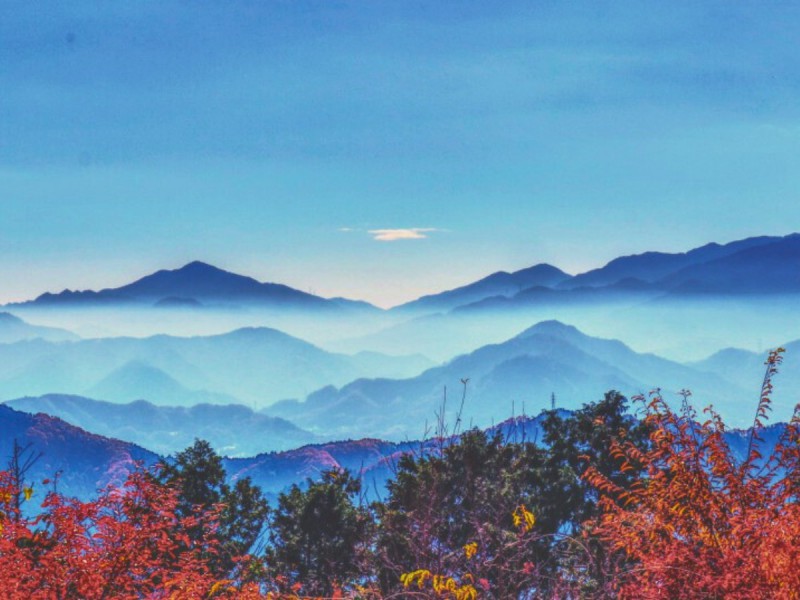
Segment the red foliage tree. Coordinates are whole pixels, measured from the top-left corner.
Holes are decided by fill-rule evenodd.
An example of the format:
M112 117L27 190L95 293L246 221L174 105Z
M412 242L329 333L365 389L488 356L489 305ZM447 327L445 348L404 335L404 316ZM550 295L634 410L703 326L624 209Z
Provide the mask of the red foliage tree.
M604 511L599 527L594 531L610 550L627 558L603 594L610 597L637 599L659 598L800 599L800 527L800 419L797 411L770 456L760 455L763 428L770 405L773 378L780 363L782 349L771 352L745 460L737 460L724 437L725 425L712 409L706 409L709 418L701 424L686 401L680 414L673 411L656 392L649 403L645 420L651 428L651 450L642 451L623 439L613 443L612 452L625 461L625 469L644 468L644 474L630 487L620 488L594 470L588 469L584 477L602 493L601 505Z
M0 574L0 595L6 598L50 599L71 598L99 599L106 598L187 598L207 596L216 583L207 566L207 559L217 551L211 533L215 525L215 515L210 513L179 519L175 512L177 498L173 490L157 484L143 472L134 473L121 489L108 488L93 502L82 502L50 492L42 505L43 513L33 518L26 518L12 501L19 489L19 483L6 471L0 474ZM185 531L199 525L209 534L198 540L190 540Z

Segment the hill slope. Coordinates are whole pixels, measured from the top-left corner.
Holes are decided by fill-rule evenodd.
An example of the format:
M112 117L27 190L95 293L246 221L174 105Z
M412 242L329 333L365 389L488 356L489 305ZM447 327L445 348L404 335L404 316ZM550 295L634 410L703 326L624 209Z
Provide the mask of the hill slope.
M4 459L11 456L14 439L22 446L30 444L31 450L42 455L29 472L28 481L34 484L35 493L34 502L42 502L47 488L40 483L45 479L56 480L59 492L85 499L94 495L96 490L110 484L121 485L137 461L147 465L152 464L158 460L158 455L136 445L89 433L62 420L43 414L32 415L0 404L0 456Z
M159 406L141 400L125 404L110 403L77 396L45 395L47 396L19 398L5 403L12 408L29 413L44 413L61 419L78 427L106 436L110 436L148 448L162 455L175 453L191 445L196 437L206 440L220 453L230 456L251 456L259 453L291 449L315 441L315 437L285 420L266 416L241 405L222 405L200 404L186 408Z

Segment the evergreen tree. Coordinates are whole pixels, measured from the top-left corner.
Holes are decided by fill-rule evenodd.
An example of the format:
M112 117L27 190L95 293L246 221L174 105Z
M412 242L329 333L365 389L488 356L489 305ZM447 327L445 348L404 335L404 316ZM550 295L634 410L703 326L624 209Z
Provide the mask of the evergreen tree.
M348 471L328 471L317 481L307 480L305 490L294 484L288 492L281 494L271 520L271 546L266 561L276 573L286 578L288 584L302 584L303 594L313 596L331 596L337 588L341 588L364 573L364 558L368 542L371 523L368 512L354 503L354 498L360 493L360 482L352 478Z
M249 478L238 479L232 489L226 482L226 474L221 458L205 440L196 440L194 444L176 455L173 460L163 464L158 477L160 482L176 489L178 493L177 513L181 516L190 516L196 512L219 507L219 526L216 535L220 543L220 553L213 566L223 575L233 567L232 558L246 554L252 549L264 528L269 508L260 488L252 484Z

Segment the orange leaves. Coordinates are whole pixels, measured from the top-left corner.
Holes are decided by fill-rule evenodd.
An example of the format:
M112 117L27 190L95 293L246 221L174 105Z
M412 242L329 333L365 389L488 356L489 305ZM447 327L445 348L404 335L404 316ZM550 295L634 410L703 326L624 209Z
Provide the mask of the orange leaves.
M769 457L761 456L759 431L769 410L772 379L781 360L781 349L770 354L748 451L740 465L722 437L724 422L710 409L710 418L701 424L693 420L694 413L687 405L681 414L674 413L658 395L651 400L645 419L651 427L651 450L643 453L630 445L620 444L610 450L623 459L623 471L630 462L644 466L647 475L626 490L619 489L596 471L588 471L584 477L602 496L603 518L596 532L609 547L623 552L631 566L617 572L616 591L620 598L697 598L720 597L747 600L756 598L799 599L800 581L796 566L800 563L800 509L796 502L800 485L800 446L796 443L800 433L797 426L788 425L784 438Z
M0 596L5 598L48 599L53 597L116 598L167 597L204 598L212 588L219 592L205 562L217 551L210 538L187 544L181 532L185 525L174 513L176 501L174 492L158 485L143 473L134 473L125 491L105 490L96 501L83 503L50 493L43 503L44 513L35 519L27 519L19 515L7 521L0 535ZM0 474L1 498L13 497L20 491L27 500L32 496L32 488L18 489L6 474ZM201 515L197 518L209 532L214 524L210 515ZM1 509L5 515L10 507L5 501Z

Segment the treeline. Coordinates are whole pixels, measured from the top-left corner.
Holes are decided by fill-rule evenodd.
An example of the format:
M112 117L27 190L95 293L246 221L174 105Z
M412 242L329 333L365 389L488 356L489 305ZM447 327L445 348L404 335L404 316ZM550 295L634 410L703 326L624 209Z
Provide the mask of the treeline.
M49 493L38 516L26 518L25 502L32 497L18 459L0 475L0 596L10 598L450 598L455 600L530 598L800 598L800 420L792 419L771 454L762 457L760 434L768 410L771 381L782 356L776 351L771 355L745 460L736 460L725 441L723 421L710 410L701 418L686 400L681 411L674 412L657 393L644 401L642 418L631 417L626 399L614 392L572 414L546 413L541 440L520 442L474 430L398 458L384 500L367 502L359 480L346 471L332 471L282 493L273 507L246 477L228 486L221 458L202 440L155 470L133 473L124 489L109 489L88 504Z

